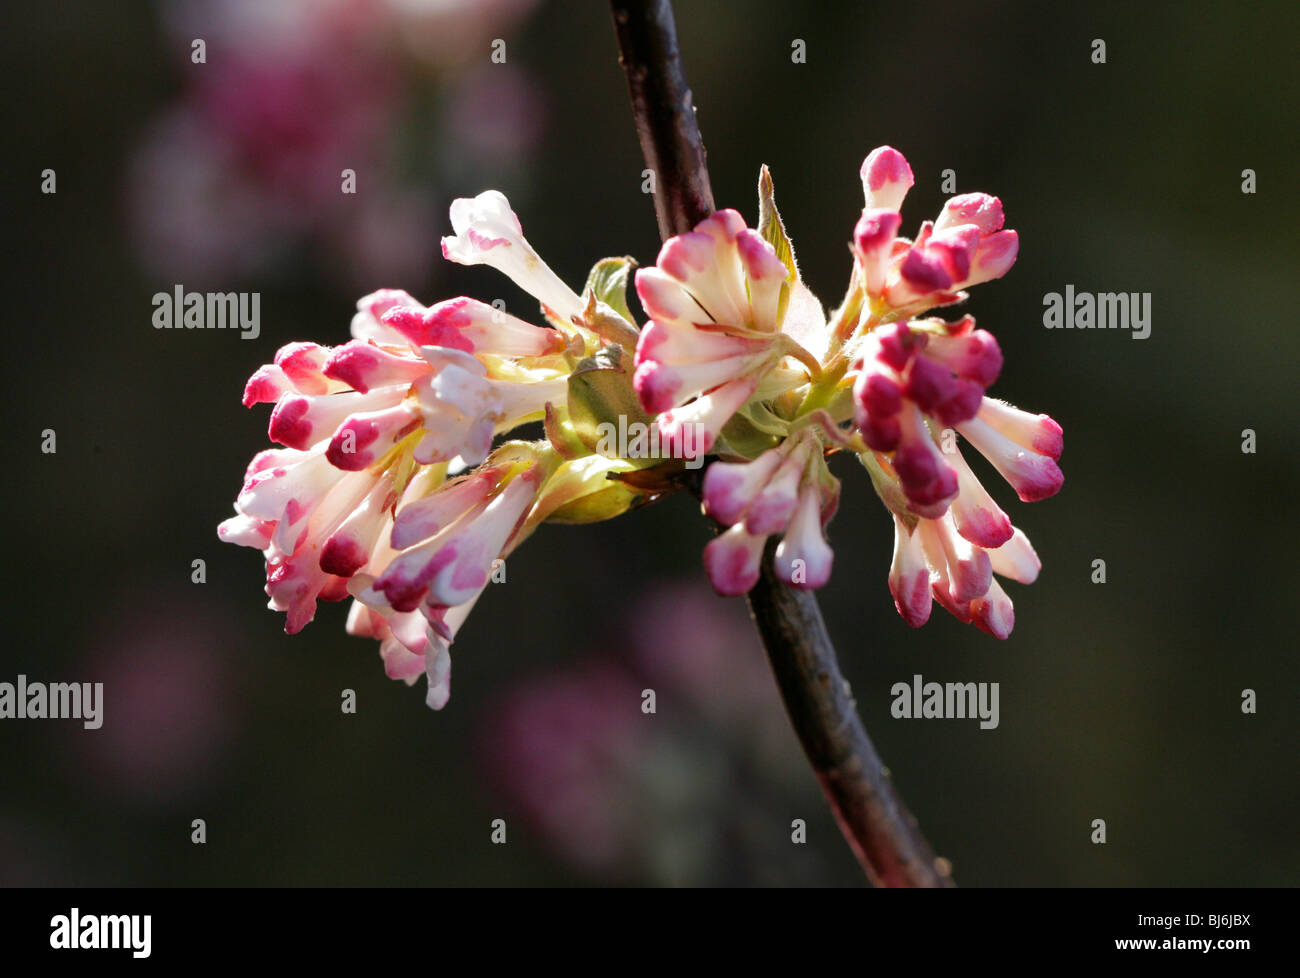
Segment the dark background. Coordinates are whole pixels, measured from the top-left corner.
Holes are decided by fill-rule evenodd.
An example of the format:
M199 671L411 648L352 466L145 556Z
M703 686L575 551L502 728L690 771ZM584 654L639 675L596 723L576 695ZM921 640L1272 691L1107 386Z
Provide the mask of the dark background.
M266 410L238 406L244 379L285 341L343 342L356 297L379 286L405 287L427 302L464 292L526 310L529 300L491 270L372 256L362 265L315 231L275 239L271 257L234 270L150 258L140 230L151 187L131 175L154 122L189 97L197 67L170 5L50 2L14 5L3 33L6 218L6 621L0 679L105 681L105 727L88 732L72 721L0 723L0 884L320 884L861 883L770 691L752 687L765 664L737 601L712 598L699 558L710 529L684 498L589 528L545 527L509 561L507 584L491 587L457 640L451 704L435 715L413 690L385 678L373 643L343 634L344 606L326 605L296 638L264 606L259 555L216 541L248 458L265 444ZM843 503L830 529L837 567L821 603L868 728L930 839L964 885L1292 885L1297 875L1296 459L1296 17L1294 4L681 3L677 22L719 202L755 219L756 171L767 162L806 280L828 306L838 301L850 270L846 244L861 204L858 164L879 143L902 149L918 177L904 210L905 234L941 208L940 171L955 169L958 190L997 193L1021 239L1021 259L1005 279L974 290L969 310L1000 339L1007 363L992 393L1059 419L1067 433L1062 494L1028 507L987 481L1044 560L1035 586L1009 586L1018 613L1014 636L1001 644L937 610L919 632L896 616L886 586L893 528L859 467L841 464ZM396 57L388 169L430 201L424 245L449 232L446 204L492 186L507 192L537 250L575 288L597 258L621 253L651 264L659 243L607 12L601 3L548 3L466 40L450 66L416 67ZM928 680L1001 682L1001 726L891 720L889 686L917 672ZM175 285L261 293L262 336L152 329L150 297ZM1043 296L1072 282L1079 290L1152 292L1152 335L1043 329ZM488 99L461 113L460 128L504 126L503 150L466 150L453 125L458 76L483 66L498 35L534 101ZM594 669L659 689L659 712L617 739L578 686L548 700L557 683ZM691 698L654 673L657 654L698 665ZM541 744L516 708L522 698L564 734ZM549 784L577 805L542 825ZM790 844L793 818L808 820L808 846ZM509 844L489 844L491 819L509 824ZM58 194L38 192L43 168L57 170ZM191 819L207 820L208 843L190 844ZM343 688L357 691L358 714L339 713ZM1090 844L1094 818L1107 820L1107 845ZM1242 715L1242 689L1258 692L1258 714ZM1091 63L1092 38L1107 41L1107 64ZM1242 169L1257 171L1258 194L1242 194ZM44 428L57 430L57 454L40 453ZM193 559L206 560L207 583L190 583ZM1242 429L1257 432L1258 452L1242 454ZM791 63L793 39L807 41L807 63ZM1095 558L1106 560L1107 584L1090 582ZM362 169L362 199L382 178ZM510 132L533 125L525 147Z

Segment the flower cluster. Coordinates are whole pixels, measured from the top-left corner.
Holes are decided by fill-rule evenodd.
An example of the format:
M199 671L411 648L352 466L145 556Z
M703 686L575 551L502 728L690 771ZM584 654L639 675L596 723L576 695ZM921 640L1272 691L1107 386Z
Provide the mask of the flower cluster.
M861 169L865 206L852 235L853 271L847 296L828 318L802 284L791 247L771 200L766 172L761 183L766 221L751 231L734 211L721 211L663 246L656 267L638 271L635 286L649 318L637 348L635 382L643 406L671 436L688 417L724 443L703 484L704 509L726 529L706 548L705 565L718 592L738 595L755 585L768 536L784 534L774 553L776 576L796 587L820 587L830 576L832 557L823 529L835 509L840 487L825 465L826 454L847 449L857 452L896 523L896 549L889 580L899 612L911 626L926 622L934 599L959 618L1004 639L1013 628L1012 604L992 574L1028 583L1037 575L1039 559L962 458L956 433L986 457L1025 502L1046 498L1061 489L1062 428L1050 418L1018 410L984 394L1002 369L1002 355L996 340L967 316L953 323L924 314L966 299L966 288L1002 276L1017 258L1017 232L1005 229L1000 200L980 192L955 196L911 239L900 237L902 201L915 180L903 155L885 146L869 154Z
M550 323L536 326L471 298L455 298L427 308L405 292L385 289L362 298L351 326L353 340L331 349L312 343L291 343L252 375L245 390L244 404L273 403L268 434L283 447L263 451L252 460L235 505L237 513L218 528L221 539L264 551L271 608L287 613L286 630L294 634L314 618L317 602L354 598L348 632L378 639L388 676L409 681L426 674L429 704L438 709L448 700L449 645L498 564L544 518L563 518L582 498L607 493L606 473L620 468L606 460L566 459L544 445L509 441L493 449L495 436L566 406L570 350L593 346L587 330L564 317L582 317L582 301L536 256L502 194L490 192L452 206L454 235L443 240L444 254L453 261L497 266L542 302Z
M354 599L347 630L378 639L387 674L409 682L425 674L431 707L448 701L451 641L502 560L543 521L586 522L610 518L687 481L679 476L709 456L700 492L705 512L723 528L705 550L706 571L720 594L743 594L757 582L771 537L775 575L795 588L819 588L830 579L833 555L824 533L841 495L826 459L836 452L855 452L894 519L896 543L888 582L900 615L914 627L927 621L934 599L959 619L1004 639L1014 624L1011 602L993 575L1032 583L1040 564L1033 550L961 457L958 435L985 457L1026 502L1060 490L1061 426L985 395L1003 366L999 345L968 316L951 323L924 313L965 299L967 287L1005 274L1016 258L1017 234L1004 229L1001 202L981 193L955 197L911 239L900 237L899 207L914 178L902 154L886 147L872 152L861 169L866 204L852 237L853 269L846 298L829 316L803 283L763 170L758 228L726 209L664 244L655 265L636 271L635 287L648 320L639 331L624 296L631 259L599 261L579 296L539 258L504 196L494 191L454 202L442 254L455 263L492 265L539 301L542 326L465 296L426 307L405 292L385 289L360 299L348 342L336 347L291 343L250 377L244 404L273 403L268 436L281 446L255 456L220 538L264 552L270 607L287 613L286 631L296 632L313 618L318 600ZM610 454L602 429L651 425L657 453ZM542 420L546 437L537 441L497 440L520 425Z

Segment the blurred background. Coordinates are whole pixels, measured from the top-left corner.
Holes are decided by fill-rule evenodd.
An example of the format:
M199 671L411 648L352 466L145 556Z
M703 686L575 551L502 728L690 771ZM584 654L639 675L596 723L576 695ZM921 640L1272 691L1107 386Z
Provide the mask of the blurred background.
M344 635L345 605L323 605L313 625L291 639L265 603L260 555L216 541L249 457L265 445L266 410L239 407L244 379L286 341L343 342L356 298L378 287L404 287L425 302L470 293L530 318L533 303L496 272L441 261L449 201L495 187L507 193L538 251L575 288L599 257L627 254L652 264L659 242L605 4L519 0L220 0L120 4L53 1L12 7L4 34L7 294L18 304L7 339L7 537L12 555L0 679L105 682L105 726L91 733L74 722L0 722L0 883L116 885L864 885L790 731L741 600L714 598L699 562L710 528L685 497L589 528L543 527L484 596L457 641L451 703L438 715L423 706L423 691L385 679L375 643ZM1066 431L1064 492L1032 507L987 484L1036 545L1045 569L1032 589L1011 585L1017 628L1002 644L937 611L919 632L900 621L886 587L893 528L860 467L840 459L844 501L830 528L837 569L821 603L868 729L930 839L964 885L1294 885L1297 880L1297 475L1295 279L1297 97L1295 4L779 3L680 3L677 22L719 202L756 219L756 172L767 162L806 280L829 306L843 294L864 154L884 142L905 152L918 178L903 212L906 234L942 206L942 170L953 169L958 190L997 193L1021 239L1021 260L1006 278L975 290L969 310L1000 339L1007 363L992 393L1059 419ZM1000 682L1001 726L891 719L889 687L918 673L927 680ZM152 329L152 294L175 288L261 293L261 335ZM1042 297L1070 283L1082 291L1152 292L1153 333L1046 331ZM340 194L340 169L356 169L357 194ZM657 714L638 712L643 688L657 690ZM356 690L358 713L341 715L340 690ZM192 819L207 820L207 844L190 844ZM508 844L489 843L495 818L507 820ZM807 844L791 844L791 820L807 821ZM1089 842L1095 818L1107 820L1107 845ZM44 169L56 170L57 194L39 193ZM44 429L57 431L57 454L38 450ZM1258 714L1241 712L1245 688L1257 691ZM1245 168L1257 172L1258 193L1242 194ZM191 583L193 560L206 561L206 584ZM1106 561L1107 583L1092 583L1093 560Z

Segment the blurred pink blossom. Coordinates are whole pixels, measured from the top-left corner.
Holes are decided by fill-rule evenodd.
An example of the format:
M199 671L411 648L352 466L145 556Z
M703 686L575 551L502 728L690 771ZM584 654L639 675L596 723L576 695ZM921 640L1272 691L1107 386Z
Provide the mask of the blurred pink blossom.
M514 817L522 815L532 832L559 856L586 874L605 879L645 879L662 884L715 883L730 873L759 873L758 866L780 865L787 854L773 847L783 833L753 830L755 823L778 825L788 809L811 804L816 792L789 729L764 656L737 604L720 601L687 582L656 585L640 598L636 616L618 631L632 640L630 657L593 655L566 670L520 684L500 699L479 742L487 779ZM655 713L642 712L643 692L655 692Z
M490 45L532 6L532 0L278 0L210 0L167 4L163 10L172 50L187 87L148 127L127 171L128 217L142 260L150 272L196 284L252 274L310 244L354 287L384 276L417 282L428 277L436 247L434 181L427 172L404 173L410 162L399 158L411 87L423 77L453 89L452 117L460 137L468 136L460 152L471 157L525 150L537 138L539 113L528 83L514 64L489 64ZM480 69L467 81L457 81L472 57L496 72ZM192 43L200 38L206 46L204 63L191 62ZM355 172L355 193L343 193L344 170Z
M235 673L236 665L229 653L234 638L217 608L185 591L164 587L151 589L157 601L145 608L132 598L110 608L96 642L86 653L79 680L103 682L103 725L91 735L78 730L74 742L94 786L127 807L163 804L204 784L231 743L241 720Z

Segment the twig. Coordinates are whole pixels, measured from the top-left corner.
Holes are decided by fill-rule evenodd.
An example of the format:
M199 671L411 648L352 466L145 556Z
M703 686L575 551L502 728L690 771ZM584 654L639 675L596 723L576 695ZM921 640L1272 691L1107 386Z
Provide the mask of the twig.
M662 240L689 230L715 210L703 145L690 92L681 64L671 4L666 0L624 1L614 0L611 4L621 55L621 61L628 80L638 134L645 162L654 175L654 201Z
M770 543L759 582L747 597L791 721L846 839L874 885L894 887L953 887L947 861L938 860L894 787L859 718L813 594L788 587L774 575ZM668 0L610 0L644 159L656 176L654 199L661 237L665 239L688 230L715 210L703 145L680 60L671 6Z
M748 602L792 723L828 799L842 831L874 885L893 887L953 887L948 862L937 858L895 788L859 718L847 681L843 678L815 596L811 592L790 588L777 578L772 566L775 541L771 541L764 558L759 582L748 594Z

